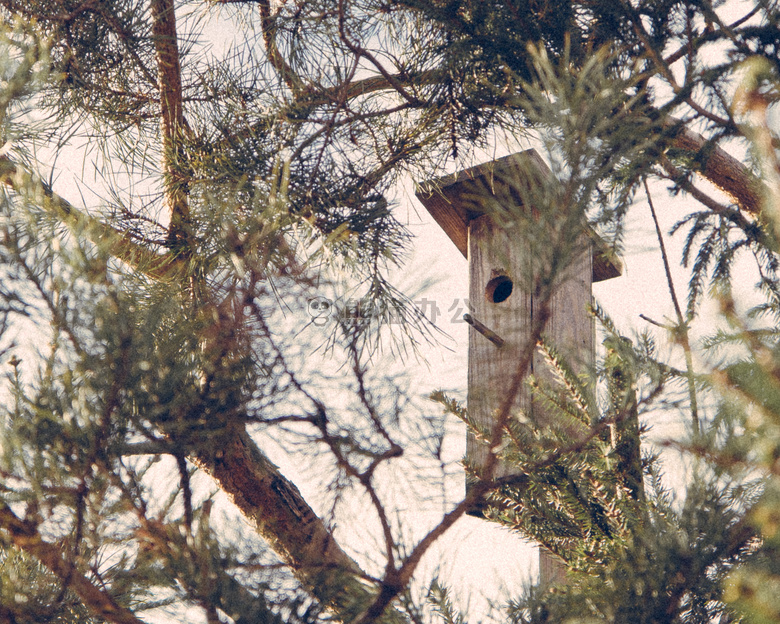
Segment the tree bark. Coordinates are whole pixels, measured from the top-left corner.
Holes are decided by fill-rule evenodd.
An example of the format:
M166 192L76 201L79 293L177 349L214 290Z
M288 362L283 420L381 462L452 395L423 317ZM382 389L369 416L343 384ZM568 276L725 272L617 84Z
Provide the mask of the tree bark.
M306 502L295 485L288 481L262 453L248 435L244 423L238 417L235 422L229 423L222 438L208 450L195 450L193 459L218 483L258 532L291 568L307 590L323 603L332 608L341 619L372 597L369 588L360 579L365 576L357 565L338 545L325 525ZM184 115L181 70L173 0L151 0L151 6L161 108L161 130L164 152L163 168L166 178L166 201L170 210L169 241L173 252L189 253L189 224L188 183L192 173L181 144L186 126ZM273 27L267 2L260 2L264 33ZM203 349L215 346L218 353L225 345L209 345L207 340ZM192 293L206 292L205 284ZM195 305L205 305L202 301L195 299Z
M748 167L716 145L710 146L703 136L686 128L676 118L669 118L665 125L671 128L679 126L679 130L672 136L671 147L696 155L701 164L697 172L729 196L740 209L754 215L760 212L764 192L762 182L752 174Z
M177 32L173 0L151 0L152 30L157 64L158 86L161 110L161 129L163 149L163 169L166 187L166 199L170 213L169 242L172 248L185 247L190 236L189 220L188 185L191 174L182 145L182 141L185 125L183 106L183 96Z
M347 621L362 610L375 594L358 565L339 546L328 529L303 498L297 487L280 473L277 467L264 456L250 437L242 422L229 425L224 436L212 445L217 451L198 450L192 459L214 479L252 525L282 559L290 565L296 576L317 599L334 610L341 621Z

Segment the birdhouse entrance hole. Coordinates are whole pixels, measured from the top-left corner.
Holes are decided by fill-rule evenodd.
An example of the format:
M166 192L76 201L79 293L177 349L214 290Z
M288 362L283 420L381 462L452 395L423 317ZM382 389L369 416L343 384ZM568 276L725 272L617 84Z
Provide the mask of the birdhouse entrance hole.
M486 287L485 292L487 300L493 303L500 303L507 300L513 292L513 282L507 275L501 275L490 280Z

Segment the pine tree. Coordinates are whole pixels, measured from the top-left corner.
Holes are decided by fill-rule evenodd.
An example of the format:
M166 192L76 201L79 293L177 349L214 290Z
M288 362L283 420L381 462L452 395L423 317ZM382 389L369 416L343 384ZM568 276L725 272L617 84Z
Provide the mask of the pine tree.
M566 562L570 580L553 591L535 590L509 608L512 621L695 622L780 619L773 583L777 583L777 298L777 135L769 120L777 101L778 6L756 1L731 20L713 2L515 2L340 0L336 2L68 0L2 0L0 110L3 125L0 325L7 371L2 422L0 524L2 617L11 622L58 616L66 621L138 622L154 608L186 621L189 607L208 621L310 622L325 617L360 623L423 619L409 584L429 546L479 502L488 518L541 542ZM529 355L538 343L558 376L554 382L519 377L552 412L580 427L541 427L505 409L494 429L474 431L491 446L489 470L419 543L405 543L382 487L394 467L439 463L445 418L434 403L420 414L399 382L378 376L372 362L388 344L384 311L403 310L405 334L388 338L392 353L411 348L429 329L388 276L410 248L410 233L395 216L391 193L406 174L424 180L464 162L499 135L537 138L556 178L509 181L532 196L539 230L557 233L543 245L550 273L537 283L542 306L585 226L593 227L619 252L626 216L655 178L699 202L700 210L679 217L692 277L684 311L669 278L676 318L666 326L682 357L662 362L649 334L625 337L596 309L605 337L599 384L576 376L544 337L544 313L537 317ZM304 442L307 460L331 474L337 499L352 485L364 494L381 529L380 565L366 573L267 454L268 440L294 448ZM328 343L341 366L334 380L312 369L279 307L305 312L319 272L346 278L360 296ZM697 463L681 504L665 488L656 457L639 447L644 411L668 397L686 413L690 439L672 441ZM709 293L719 302L730 328L711 337L709 348L730 347L721 364L707 371L695 362L691 330ZM102 178L98 201L85 192L80 206L58 193L58 169L79 152ZM738 257L753 254L766 303L746 316L731 293L732 268ZM214 488L232 500L250 527L234 533L212 518ZM458 621L444 588L434 585L430 599L445 620ZM458 402L439 392L437 402L474 425ZM518 471L509 479L494 473L499 456ZM717 197L701 188L702 176L726 194ZM403 464L422 445L429 454ZM734 158L746 144L751 157ZM33 331L36 349L22 340Z

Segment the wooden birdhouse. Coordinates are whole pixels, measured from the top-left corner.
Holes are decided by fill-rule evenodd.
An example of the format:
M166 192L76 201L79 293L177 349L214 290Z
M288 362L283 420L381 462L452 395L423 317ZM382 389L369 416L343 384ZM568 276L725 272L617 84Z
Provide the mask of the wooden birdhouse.
M510 390L522 353L527 352L535 310L534 291L535 275L546 270L545 253L551 249L538 230L526 233L518 229L523 219L513 219L512 215L533 219L536 208L526 204L533 193L525 191L535 184L550 184L553 174L535 150L528 150L422 184L416 195L434 219L468 260L469 272L469 313L465 319L471 324L468 357L468 413L481 427L490 430ZM604 252L604 244L584 226L565 264L566 268L554 281L545 335L577 373L589 370L594 358L594 327L589 311L592 283L618 276L621 270L619 263ZM543 410L533 402L525 382L514 397L512 412L533 415L535 422L544 422ZM466 461L478 474L487 457L487 446L468 433ZM549 554L543 551L540 562L543 581L557 580L562 573ZM541 354L536 350L526 371L544 379L546 364ZM511 467L499 465L495 477L511 474ZM473 515L479 515L481 509L473 509Z

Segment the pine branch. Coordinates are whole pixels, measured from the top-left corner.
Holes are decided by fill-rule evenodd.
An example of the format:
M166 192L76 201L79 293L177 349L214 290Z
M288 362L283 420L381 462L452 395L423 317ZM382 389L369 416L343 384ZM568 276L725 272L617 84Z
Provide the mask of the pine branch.
M697 172L733 199L739 208L751 214L759 214L762 205L763 185L747 167L719 146L713 145L703 136L687 128L681 120L670 115L664 117L664 125L670 132L669 147L697 156L705 154L701 167ZM309 88L299 90L299 95L291 109L314 108L338 101L348 101L371 94L387 91L401 93L408 97L406 89L434 85L443 80L448 73L441 68L413 74L402 74L382 75L338 85L330 88ZM225 138L221 143L228 144L256 134L258 128L252 127ZM509 110L517 105L509 98L499 103ZM422 102L415 96L416 106L423 106Z
M276 19L271 13L271 6L269 0L215 0L219 4L256 4L259 8L262 34L268 60L278 75L292 92L296 96L305 91L305 83L284 57L276 42Z
M105 620L114 624L144 624L142 620L138 619L131 611L117 603L113 596L98 587L74 568L74 564L63 559L61 547L43 540L34 524L20 518L4 503L0 501L0 528L9 535L12 543L17 547L38 559L68 588L75 592L93 612Z
M193 458L206 472L210 474L278 554L289 563L300 580L323 603L336 609L337 613L348 613L371 596L367 586L359 580L365 576L358 566L338 545L329 531L303 498L293 483L284 478L278 470L258 449L247 433L244 426L240 425L230 431L220 445L219 453L199 452ZM180 243L186 241L189 212L184 181L188 176L184 155L178 152L182 131L185 127L182 104L181 78L173 1L169 0L153 0L152 8L162 110L162 126L167 182L166 197L171 213L170 240ZM259 0L263 35L270 61L294 92L301 91L301 81L282 56L276 44L274 23L267 0Z
M319 600L335 609L337 613L347 613L372 599L371 587L361 579L367 578L357 565L338 545L325 525L306 502L295 485L284 477L279 471L261 452L248 435L244 425L233 427L213 448L220 448L220 453L199 451L191 458L216 480L258 532L291 567L301 581ZM78 232L86 231L90 239L102 248L108 248L114 256L153 279L161 281L182 277L185 273L184 260L159 255L131 240L128 235L80 211L26 170L3 155L0 159L0 180L20 194L39 191L38 201L42 207ZM166 452L162 444L143 444L126 449L128 453L137 454ZM400 615L392 611L388 619L399 619Z
M22 196L37 195L33 198L46 210L78 233L85 233L92 242L102 249L108 249L115 258L155 280L164 281L181 276L184 270L183 261L167 254L163 255L158 254L132 240L129 234L104 223L98 219L81 211L56 193L38 177L3 154L0 158L0 182Z
M182 247L189 239L189 203L187 193L187 184L192 175L181 145L183 134L186 128L184 116L181 71L173 0L152 0L150 5L152 16L152 28L157 64L158 87L160 95L162 144L163 148L163 168L166 186L166 201L170 212L169 241L173 248Z
M325 525L306 502L295 485L283 476L275 466L259 450L242 425L233 426L209 448L218 450L197 450L192 458L204 471L210 474L257 531L292 568L294 573L309 591L321 602L334 610L337 618L343 620L346 614L357 614L373 595L366 576L354 561L342 550ZM402 619L398 612L390 611L382 621L397 622Z
M698 173L731 197L740 209L754 215L758 214L761 210L763 191L763 184L750 171L747 167L720 147L711 145L703 136L686 128L683 122L671 116L664 120L664 125L669 129L677 129L672 138L671 147L693 154L706 154L705 158Z
M294 94L300 93L304 87L304 83L295 71L286 60L279 49L276 43L276 26L274 17L271 16L270 4L269 0L255 0L260 9L262 32L265 45L269 61L277 72Z
M360 611L373 597L371 585L363 580L367 577L350 557L341 549L324 523L304 500L299 491L260 451L247 433L244 420L237 418L240 423L231 427L210 451L196 451L191 459L215 479L259 533L286 562L310 592L339 616ZM172 0L153 0L152 7L161 104L161 125L166 181L166 200L171 214L170 239L177 243L186 242L189 213L186 182L190 173L181 151L182 132L186 127L183 114L181 77ZM85 232L91 241L131 267L158 281L184 278L187 273L186 260L173 254L160 255L132 240L129 235L83 212L55 193L36 176L6 156L0 156L0 181L22 196L28 196L48 212L79 233ZM56 574L60 568L54 554L61 553L53 544L33 553ZM108 620L120 622L138 622L136 618L110 620L110 607L94 598L95 610ZM165 449L157 445L128 448L131 453L158 453ZM400 620L399 612L389 611L387 621Z

